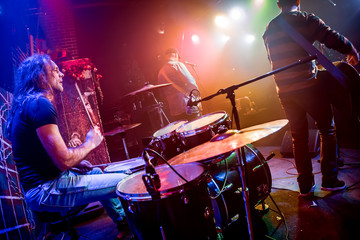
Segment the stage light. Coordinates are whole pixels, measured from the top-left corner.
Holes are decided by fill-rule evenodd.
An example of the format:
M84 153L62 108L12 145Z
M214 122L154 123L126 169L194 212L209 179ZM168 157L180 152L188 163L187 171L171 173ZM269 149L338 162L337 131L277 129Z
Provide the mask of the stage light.
M255 36L251 34L247 34L245 37L245 42L251 44L249 43L253 43L255 40Z
M265 0L254 0L254 3L255 7L259 7L259 8L263 6L265 2Z
M246 15L245 11L244 10L244 9L236 7L236 8L231 9L229 15L233 20L237 20L241 21L245 19Z
M227 19L225 16L219 15L217 16L216 16L214 20L216 25L221 28L227 28L229 25L228 17Z
M223 34L221 34L220 37L220 41L223 43L225 43L229 41L230 40L230 36Z
M198 35L194 34L191 36L191 38L193 43L195 44L199 44L200 43L200 39Z

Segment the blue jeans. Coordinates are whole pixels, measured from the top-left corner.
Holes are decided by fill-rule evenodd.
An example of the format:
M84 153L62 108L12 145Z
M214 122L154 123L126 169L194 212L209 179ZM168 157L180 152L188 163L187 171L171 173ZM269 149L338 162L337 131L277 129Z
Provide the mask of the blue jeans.
M309 154L308 141L309 135L307 117L307 112L315 121L316 127L319 129L321 142L320 150L321 152L321 158L320 158L322 177L322 182L332 182L336 180L338 171L336 162L337 156L337 144L335 130L333 120L333 115L331 105L326 93L320 86L315 86L304 91L285 96L280 96L280 101L287 117L289 121L293 142L293 149L296 167L298 172L298 176L297 180L300 188L300 192L305 193L309 191L314 182L314 177L312 171L312 162Z
M127 176L126 174L116 173L103 174L102 170L99 168L95 168L85 174L81 174L70 170L64 171L59 177L52 181L47 182L29 190L25 194L25 198L26 202L30 208L35 211L41 212L45 211L50 212L59 212L64 215L75 207L84 205L96 201L100 201L109 216L115 223L124 219L126 215L116 194L116 186L121 180Z

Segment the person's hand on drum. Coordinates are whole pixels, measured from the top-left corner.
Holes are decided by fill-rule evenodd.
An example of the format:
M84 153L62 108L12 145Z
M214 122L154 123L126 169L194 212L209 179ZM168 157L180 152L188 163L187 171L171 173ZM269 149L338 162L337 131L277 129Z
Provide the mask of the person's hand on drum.
M76 172L84 174L89 171L93 169L93 165L88 161L86 160L82 160L80 163L73 168L71 170Z

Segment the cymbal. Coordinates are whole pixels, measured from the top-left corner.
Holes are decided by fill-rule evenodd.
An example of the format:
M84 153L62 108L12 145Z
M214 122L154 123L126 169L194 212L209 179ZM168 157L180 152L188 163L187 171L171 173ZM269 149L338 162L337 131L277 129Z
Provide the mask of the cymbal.
M157 85L147 84L143 87L140 89L129 93L124 96L132 96L142 92L154 90L155 89L164 87L172 85L172 83L168 83L164 84L161 84Z
M283 127L289 122L286 118L281 120L277 120L262 124L257 125L243 129L239 130L229 130L224 133L215 135L210 141L206 142L176 156L169 160L170 165L175 165L199 161L204 160L218 156L229 152L251 143L255 142L279 130Z
M104 132L104 136L112 136L119 133L123 133L140 125L142 124L140 123L134 123L136 124L123 125L116 128L112 130L105 133Z

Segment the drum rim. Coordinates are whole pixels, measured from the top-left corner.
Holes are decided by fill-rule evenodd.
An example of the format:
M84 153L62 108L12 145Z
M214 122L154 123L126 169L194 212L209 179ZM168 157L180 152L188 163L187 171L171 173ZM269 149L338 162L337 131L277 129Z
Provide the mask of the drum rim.
M143 164L137 164L134 166L129 167L128 169L114 171L110 171L108 170L115 166L122 165L131 164L133 162L126 160L117 162L113 164L106 167L103 171L107 173L121 173L132 172L133 169L137 169L140 168L145 165L145 163L141 156L136 158L132 158L136 160L132 160L138 162Z
M230 116L224 111L216 111L218 112L213 112L202 116L192 121L190 121L184 124L178 128L176 129L176 133L183 137L188 137L196 135L200 133L202 133L212 129L215 125L222 121L227 119ZM219 113L223 113L222 117L212 122L211 123L198 128L180 132L181 127L185 126L185 125L195 121L206 117L212 115L217 114Z
M187 120L178 120L180 121L175 121L171 123L170 123L166 126L156 131L153 135L154 138L162 138L170 136L176 132L176 130L188 122ZM157 133L161 130L165 128L171 124L174 125L178 123L180 123L183 122L182 124L175 129L169 132L165 133L161 135L157 135Z
M208 171L203 164L196 162L190 162L192 163L188 163L179 165L175 165L171 166L174 167L184 165L196 165L201 167L203 171L197 176L193 179L188 182L186 182L181 185L175 186L175 187L160 191L160 199L163 199L174 195L175 194L179 194L183 193L186 188L190 185L194 184L198 184L203 180L205 180L208 176ZM148 201L152 199L151 195L147 192L143 193L130 193L120 192L118 187L126 181L132 181L129 179L133 178L138 175L143 174L144 174L144 170L130 175L124 178L117 184L116 189L116 193L119 197L129 201L134 201L139 202L144 201ZM165 167L169 167L166 164Z

